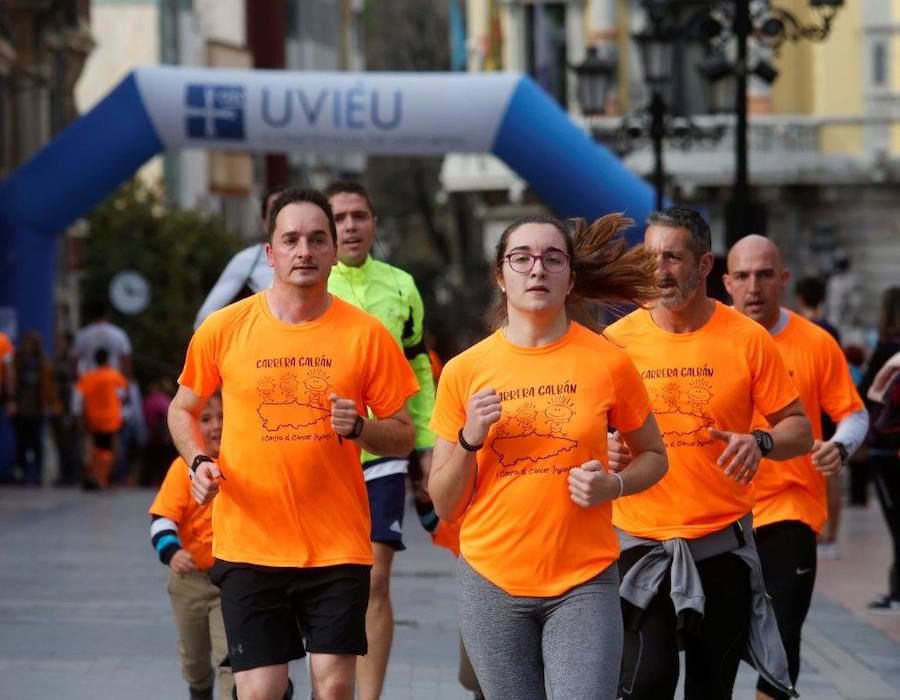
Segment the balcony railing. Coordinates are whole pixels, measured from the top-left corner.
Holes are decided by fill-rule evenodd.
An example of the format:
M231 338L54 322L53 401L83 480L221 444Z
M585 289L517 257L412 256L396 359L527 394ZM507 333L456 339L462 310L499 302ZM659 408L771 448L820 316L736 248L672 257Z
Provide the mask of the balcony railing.
M877 117L788 115L759 115L750 117L748 137L751 180L763 184L817 184L830 182L884 179L877 166L890 167L892 159L889 149L889 127L900 122L900 115ZM690 119L676 118L670 119L664 154L666 172L674 178L687 178L697 185L727 184L733 177L735 155L735 119L733 115L701 115ZM636 136L632 127L630 136L623 127L637 124L635 118L593 117L582 119L582 124L599 141L619 153L629 167L641 173L649 173L653 166L649 137Z

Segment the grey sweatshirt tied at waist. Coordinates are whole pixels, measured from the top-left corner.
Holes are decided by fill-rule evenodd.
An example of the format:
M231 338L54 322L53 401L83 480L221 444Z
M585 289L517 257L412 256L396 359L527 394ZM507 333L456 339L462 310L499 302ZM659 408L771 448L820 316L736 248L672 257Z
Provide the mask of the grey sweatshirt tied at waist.
M663 541L636 537L617 529L620 544L623 551L639 546L652 546L650 550L630 568L620 583L620 596L636 607L645 610L656 595L667 572L671 572L671 597L676 614L690 609L702 616L704 612L705 600L702 584L695 563L729 552L743 560L750 570L751 602L751 617L746 656L762 677L775 687L798 698L789 677L787 660L774 611L766 591L761 565L752 532L752 513L748 513L737 522L723 529L695 539L674 538Z

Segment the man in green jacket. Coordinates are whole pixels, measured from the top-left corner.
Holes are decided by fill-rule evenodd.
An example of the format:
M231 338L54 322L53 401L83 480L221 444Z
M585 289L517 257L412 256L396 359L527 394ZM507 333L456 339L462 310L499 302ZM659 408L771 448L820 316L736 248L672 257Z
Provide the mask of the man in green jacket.
M339 261L329 277L328 291L380 319L404 350L406 357L418 380L421 391L406 402L416 429L416 453L427 477L434 437L428 427L434 403L434 383L424 339L424 304L412 276L400 269L370 256L375 236L377 221L368 192L359 183L335 182L325 189L337 224ZM406 478L409 456L379 457L363 452L361 458L368 491L372 523L372 538L375 562L371 573L370 596L366 620L366 629L369 646L368 656L358 658L357 673L360 700L376 700L381 694L393 637L393 614L389 592L390 573L394 552L403 550L402 533Z

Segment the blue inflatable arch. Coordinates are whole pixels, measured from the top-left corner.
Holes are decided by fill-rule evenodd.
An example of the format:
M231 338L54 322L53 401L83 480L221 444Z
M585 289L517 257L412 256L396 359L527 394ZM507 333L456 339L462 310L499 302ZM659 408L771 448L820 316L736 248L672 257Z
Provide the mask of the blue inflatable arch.
M20 330L36 328L52 341L55 246L49 241L106 197L150 158L164 150L178 148L229 149L260 152L360 152L385 155L424 155L451 152L489 152L499 157L560 214L592 219L612 211L623 211L641 224L654 204L653 189L569 119L568 115L527 76L507 73L479 74L449 74L243 71L173 67L143 67L132 72L91 111L73 123L0 185L0 304L16 308Z

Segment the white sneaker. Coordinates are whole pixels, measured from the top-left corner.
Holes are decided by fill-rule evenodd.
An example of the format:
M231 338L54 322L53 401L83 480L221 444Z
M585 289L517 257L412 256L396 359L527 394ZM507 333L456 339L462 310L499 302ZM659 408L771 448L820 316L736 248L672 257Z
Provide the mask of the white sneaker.
M820 560L836 560L840 559L840 549L837 542L822 542L817 545L817 555Z

